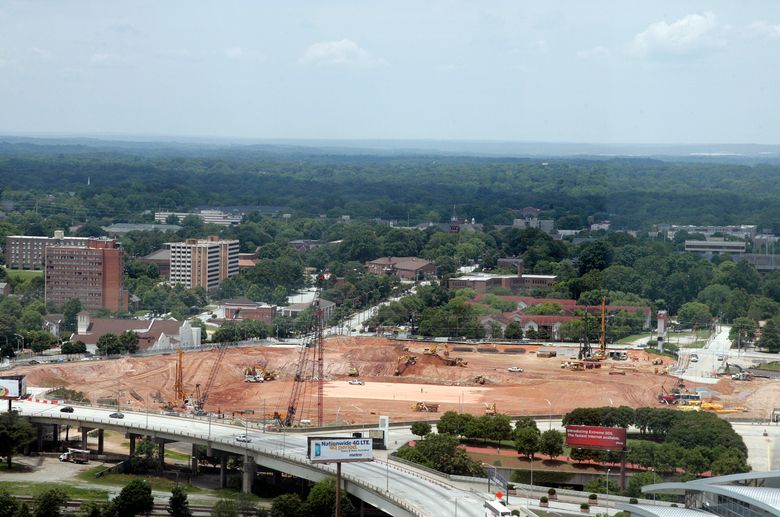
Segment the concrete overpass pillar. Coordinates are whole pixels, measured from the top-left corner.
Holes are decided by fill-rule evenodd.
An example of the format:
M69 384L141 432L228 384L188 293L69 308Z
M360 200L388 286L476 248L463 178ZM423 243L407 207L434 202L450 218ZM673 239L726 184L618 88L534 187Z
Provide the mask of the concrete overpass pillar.
M135 452L136 444L136 435L132 434L129 434L129 452L130 456L133 456Z
M251 493L256 474L256 464L253 456L246 456L243 467L242 492L247 493Z
M226 467L227 463L227 456L223 454L220 458L220 488L227 488L227 471Z
M42 451L43 449L43 439L44 435L43 431L43 427L42 425L38 425L37 427L36 425L37 437L37 441L36 443L37 451Z
M104 450L104 430L99 428L98 433L98 448L97 453L99 454L103 454Z
M92 429L90 428L84 427L80 427L81 439L81 449L86 450L87 450L88 444L88 432Z
M158 446L159 466L160 470L164 470L164 461L165 445L164 441L159 441Z
M55 449L55 450L59 450L60 432L60 428L59 424L53 424L53 442Z
M197 476L198 472L197 446L197 445L193 443L192 445L191 454L191 468L193 476Z

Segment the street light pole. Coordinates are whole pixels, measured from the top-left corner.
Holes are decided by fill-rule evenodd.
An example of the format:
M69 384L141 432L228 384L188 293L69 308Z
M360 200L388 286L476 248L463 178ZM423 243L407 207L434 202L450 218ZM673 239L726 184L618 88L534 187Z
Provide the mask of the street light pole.
M606 484L606 509L607 517L609 516L609 477L611 470L612 469L607 469Z

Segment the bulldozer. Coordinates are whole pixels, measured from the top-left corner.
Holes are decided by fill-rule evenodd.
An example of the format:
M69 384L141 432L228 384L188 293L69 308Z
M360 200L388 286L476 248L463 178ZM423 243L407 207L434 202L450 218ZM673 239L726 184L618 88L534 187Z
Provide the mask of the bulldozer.
M497 415L496 404L494 401L492 404L489 404L485 403L485 409L484 411L485 415L492 416Z
M425 355L436 355L436 354L438 350L438 346L439 345L435 344L431 347L428 347L424 348L423 353Z
M416 360L417 360L416 356L406 355L402 355L398 360L396 369L394 374L397 376L401 375L406 368L408 366L416 364Z
M356 377L359 376L359 371L356 367L352 366L351 366L348 371L348 376L352 377Z
M421 402L416 402L411 404L410 408L414 411L419 412L439 412L439 403Z

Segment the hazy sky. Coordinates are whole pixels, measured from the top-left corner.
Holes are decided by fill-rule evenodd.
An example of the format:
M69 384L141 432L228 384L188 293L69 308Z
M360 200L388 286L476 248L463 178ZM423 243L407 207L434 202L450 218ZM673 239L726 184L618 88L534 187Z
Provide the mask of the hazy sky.
M661 143L780 143L780 2L775 0L645 1L419 1L156 1L2 0L0 4L0 133L133 134L267 138L372 138Z

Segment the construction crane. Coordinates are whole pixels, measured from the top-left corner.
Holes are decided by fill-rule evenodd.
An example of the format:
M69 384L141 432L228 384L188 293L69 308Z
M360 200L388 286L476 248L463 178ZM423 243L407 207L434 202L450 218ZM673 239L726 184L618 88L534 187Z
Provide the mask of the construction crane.
M601 306L601 332L599 340L599 348L597 352L592 354L590 358L593 360L606 360L607 356L606 341L606 298L607 297L603 296Z
M183 357L184 353L182 349L178 348L177 351L177 360L175 373L174 390L174 400L177 405L181 405L187 397L183 384Z
M321 286L324 281L324 276L320 274L317 281L317 287L312 305L312 317L310 331L301 348L291 393L285 415L279 419L281 424L285 427L290 427L294 424L306 380L304 372L309 361L309 350L313 350L313 365L316 371L312 380L316 381L317 397L317 425L322 427L324 418L324 359L323 316L319 298L321 290Z
M203 414L203 409L208 397L211 388L215 380L227 348L227 344L223 344L218 347L218 353L214 363L209 373L209 375L202 391L200 389L200 383L196 384L196 396L193 408L194 413L199 415Z

